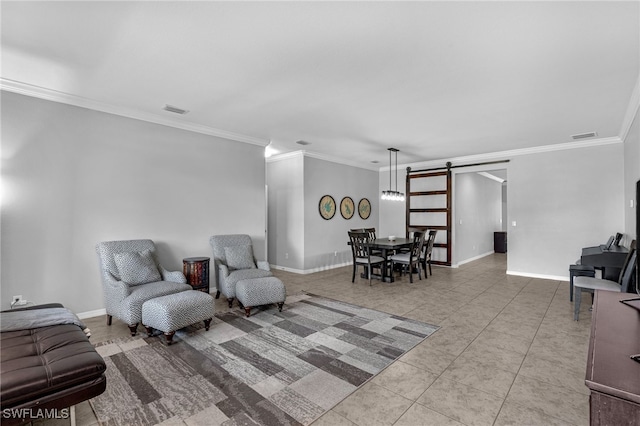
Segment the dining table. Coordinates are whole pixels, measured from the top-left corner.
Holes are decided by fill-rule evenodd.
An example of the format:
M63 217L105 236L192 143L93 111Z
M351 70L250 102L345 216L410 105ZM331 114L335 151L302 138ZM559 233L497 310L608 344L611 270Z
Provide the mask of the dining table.
M380 237L369 241L367 244L370 249L381 250L381 257L387 260L391 254L392 254L397 250L404 248L410 248L413 241L413 239L407 238L400 238L396 237L392 239L388 237ZM393 271L387 261L385 261L382 265L381 275L372 275L373 278L381 279L384 282L392 283L394 280Z

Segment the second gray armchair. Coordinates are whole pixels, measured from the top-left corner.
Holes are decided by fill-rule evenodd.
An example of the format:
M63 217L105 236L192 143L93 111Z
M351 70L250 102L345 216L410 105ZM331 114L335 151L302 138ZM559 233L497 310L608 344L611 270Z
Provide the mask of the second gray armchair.
M214 264L217 286L216 298L219 298L221 292L226 297L230 308L236 296L236 285L239 281L248 279L269 277L273 275L267 261L256 261L253 253L253 249L251 237L245 234L231 234L229 235L219 235L211 236L209 241L213 251Z

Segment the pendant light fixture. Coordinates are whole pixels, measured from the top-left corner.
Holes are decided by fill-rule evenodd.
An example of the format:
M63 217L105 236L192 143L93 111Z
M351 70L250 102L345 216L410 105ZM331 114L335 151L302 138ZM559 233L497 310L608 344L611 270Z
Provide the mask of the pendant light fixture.
M399 150L395 148L388 148L389 152L389 178L390 182L388 191L382 191L381 198L382 200L401 201L405 201L405 195L397 190L397 182L398 184L397 175L397 153ZM391 190L392 161L392 152L395 153L395 165L396 183L396 187L395 192Z

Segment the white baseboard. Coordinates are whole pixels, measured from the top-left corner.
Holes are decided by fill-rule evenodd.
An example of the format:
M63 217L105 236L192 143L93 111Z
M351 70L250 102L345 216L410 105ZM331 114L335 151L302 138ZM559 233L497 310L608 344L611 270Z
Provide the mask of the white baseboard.
M98 310L90 311L85 312L77 314L78 318L80 319L84 319L106 315L106 309L103 308Z
M490 251L485 253L484 253L462 261L458 262L453 266L451 267L456 267L456 268L462 265L485 257L491 255L495 253L494 251Z
M506 273L508 275L520 276L534 278L550 280L563 281L569 281L569 276L561 276L541 274L529 273L524 272L512 271L507 270Z
M351 266L353 262L347 262L340 264L328 265L311 269L302 270L293 268L275 265L269 265L273 269L300 274L309 274L339 268L346 266Z

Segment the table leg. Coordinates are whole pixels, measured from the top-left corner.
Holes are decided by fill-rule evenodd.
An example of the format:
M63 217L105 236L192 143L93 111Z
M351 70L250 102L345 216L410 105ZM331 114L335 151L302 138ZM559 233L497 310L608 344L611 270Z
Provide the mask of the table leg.
M394 282L393 271L392 269L388 267L387 258L387 249L382 249L382 257L386 260L383 262L382 271L382 281L385 282L393 283Z

